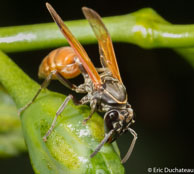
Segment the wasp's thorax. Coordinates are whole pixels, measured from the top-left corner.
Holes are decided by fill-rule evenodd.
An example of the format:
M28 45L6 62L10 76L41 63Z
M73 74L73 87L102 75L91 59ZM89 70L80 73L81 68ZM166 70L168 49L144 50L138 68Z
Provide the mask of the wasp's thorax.
M124 109L126 108L127 100L128 97L127 96L126 89L122 82L119 81L108 74L102 77L103 84L100 90L94 90L92 95L98 102L101 106L97 109L99 109L99 111L106 112L110 110L112 108L117 108Z

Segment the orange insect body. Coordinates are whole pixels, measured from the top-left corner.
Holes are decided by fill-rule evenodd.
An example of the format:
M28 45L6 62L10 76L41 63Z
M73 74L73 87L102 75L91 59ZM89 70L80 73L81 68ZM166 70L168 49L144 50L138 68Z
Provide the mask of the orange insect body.
M75 57L77 57L75 52L74 51L71 47L61 47L63 48L59 48L52 51L44 58L39 68L39 71L38 76L41 78L46 78L51 72L55 70L67 79L70 79L75 77L79 75L81 73L77 64L74 60ZM56 79L56 76L54 75L53 74L52 79Z

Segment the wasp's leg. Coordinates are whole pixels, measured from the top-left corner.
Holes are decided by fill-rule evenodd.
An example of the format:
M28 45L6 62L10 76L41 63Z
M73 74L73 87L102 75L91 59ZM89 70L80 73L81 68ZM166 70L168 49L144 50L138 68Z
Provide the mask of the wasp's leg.
M73 89L77 88L77 86L73 84L68 80L61 75L61 74L57 72L56 75L57 80L58 80L65 86L70 89L75 90Z
M86 89L84 88L88 85L87 84L90 80L89 76L87 72L78 58L75 58L76 63L77 63L82 74L84 78L85 82L85 83L79 86L78 89L79 87L84 89ZM96 109L97 105L97 101L96 99L94 100L93 101L90 106L91 106L91 112L89 116L83 121L84 124L91 118ZM87 95L80 100L82 104L86 104L86 103L90 102L90 101Z
M89 78L89 76L87 72L78 58L76 58L74 59L76 63L77 63L82 74L84 78L85 82L87 82Z
M39 89L35 95L32 100L23 107L19 109L18 113L19 115L32 104L37 97L41 91L43 89L47 87L48 87L49 84L51 80L53 75L55 75L57 79L58 80L64 85L68 88L72 90L77 92L78 93L86 93L85 89L80 87L73 84L65 78L59 74L56 70L55 70L51 72L44 81ZM76 101L75 103L77 103Z
M121 163L124 164L129 158L132 152L136 142L137 138L137 134L133 129L129 128L128 129L133 136L133 139L128 151L124 158L122 159Z
M43 138L44 141L47 141L47 137L50 135L54 128L58 117L67 105L70 99L71 100L72 98L72 102L73 101L75 105L79 105L83 104L88 103L87 97L85 97L85 100L83 100L77 101L71 94L67 96L62 104L57 111L53 121L50 128L49 129Z
M86 93L85 87L84 89L82 86L77 86L74 84L73 84L59 73L58 72L54 75L56 75L57 80L59 80L63 85L72 90L78 93Z
M42 89L46 88L49 84L51 80L53 75L55 75L57 71L52 71L46 78L43 83L42 83L40 88L39 88L37 92L30 102L28 103L23 107L18 110L18 113L19 115L31 105L40 93Z
M88 120L90 120L95 111L96 111L97 107L97 100L95 100L97 99L93 100L92 104L90 105L91 109L90 115L85 119L84 118L83 124L86 124Z
M67 105L70 99L72 99L74 103L78 105L81 104L83 103L81 103L76 101L72 95L68 95L65 99L63 103L61 105L57 111L53 121L50 128L49 129L43 138L43 139L46 143L47 139L47 137L50 135L54 128L58 117Z
M115 129L111 129L113 130L110 130L108 134L106 134L104 138L101 142L97 147L94 152L90 155L91 158L95 156L100 150L102 147L108 140L113 134L115 131Z

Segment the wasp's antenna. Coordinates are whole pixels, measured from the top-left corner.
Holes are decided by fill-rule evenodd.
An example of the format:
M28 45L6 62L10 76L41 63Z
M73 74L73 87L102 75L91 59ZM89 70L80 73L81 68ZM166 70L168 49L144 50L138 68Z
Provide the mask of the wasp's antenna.
M124 164L129 158L134 148L137 138L137 134L133 129L129 128L128 129L133 136L133 139L128 151L123 159L122 159L121 163Z
M115 131L117 129L112 129L112 131L111 129L107 135L106 133L106 135L99 145L97 147L94 152L90 155L91 158L95 156L102 147L108 140L112 135Z

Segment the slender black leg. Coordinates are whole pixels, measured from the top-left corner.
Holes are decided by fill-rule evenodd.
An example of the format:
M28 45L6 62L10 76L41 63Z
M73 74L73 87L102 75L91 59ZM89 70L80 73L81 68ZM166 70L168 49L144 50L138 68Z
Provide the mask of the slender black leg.
M48 87L49 84L52 79L52 76L55 75L58 80L64 85L68 88L75 91L80 93L84 93L85 91L83 89L79 88L75 85L73 84L62 76L56 71L52 71L47 77L44 81L39 89L35 95L29 103L28 103L23 107L19 109L18 113L19 115L26 109L31 105L38 96L40 94L41 90L47 87ZM75 100L75 104L77 103Z
M88 78L89 80L89 76L87 72L78 58L73 59L75 60L75 61L78 65L81 72L83 76L85 81L87 81Z
M68 103L70 99L73 99L73 96L72 95L68 95L65 99L64 101L57 111L53 121L50 128L49 129L43 138L43 139L46 143L47 140L47 137L50 135L54 128L58 117L64 109Z
M38 90L37 92L30 102L28 103L23 107L18 110L18 115L19 115L31 105L38 96L40 93L42 89L46 88L49 84L51 80L53 75L56 74L56 71L52 71L47 77L44 81L41 86Z
M75 86L77 85L73 84L59 73L57 71L56 75L57 79L65 86L70 89L78 93L86 93L86 91L84 87L81 87L84 85Z
M88 120L90 120L92 116L96 110L97 106L97 100L94 100L91 106L91 111L89 116L85 119L84 118L83 124L86 124Z
M57 72L56 74L57 80L59 80L63 85L72 90L74 90L78 87L77 86L73 84L68 80L61 75L61 74Z
M104 138L101 142L97 147L94 152L90 155L91 158L95 156L100 150L102 147L108 140L113 134L115 131L115 129L111 129L113 130L110 130L108 134L106 134Z
M129 158L134 148L137 138L137 134L133 129L129 128L128 129L133 136L133 139L128 151L124 158L122 159L121 163L124 164Z

